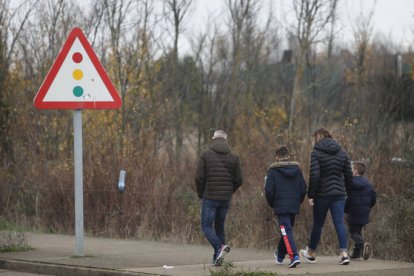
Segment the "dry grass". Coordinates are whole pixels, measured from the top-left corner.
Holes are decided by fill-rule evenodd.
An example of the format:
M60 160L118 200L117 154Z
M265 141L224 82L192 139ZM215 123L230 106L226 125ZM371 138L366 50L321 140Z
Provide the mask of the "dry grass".
M200 229L200 202L196 195L193 179L197 156L183 154L180 161L174 163L164 154L153 154L144 148L139 150L132 146L126 149L127 160L110 153L113 148L96 148L85 146L84 179L84 197L85 229L90 235L155 240L183 243L207 243ZM74 234L74 220L73 169L67 158L53 163L28 162L25 169L28 173L19 182L3 171L0 175L2 182L0 196L2 209L1 214L10 221L48 232ZM413 261L414 239L412 234L414 230L414 194L412 183L414 172L413 167L397 166L385 161L385 156L376 156L369 165L368 177L375 182L378 194L378 202L372 213L372 222L366 227L365 238L373 244L375 257L392 260ZM257 141L249 146L234 147L241 157L245 180L243 186L235 195L228 215L226 232L229 243L238 247L265 248L275 248L279 237L271 209L266 204L263 194L263 178L271 161L271 147L264 142ZM306 246L312 223L312 213L305 201L294 229L298 247ZM328 217L318 249L320 254L337 254L337 238L330 218ZM291 145L296 160L301 162L305 176L308 172L310 147L306 142L298 145ZM125 193L121 194L117 189L117 178L120 169L125 169L127 173Z

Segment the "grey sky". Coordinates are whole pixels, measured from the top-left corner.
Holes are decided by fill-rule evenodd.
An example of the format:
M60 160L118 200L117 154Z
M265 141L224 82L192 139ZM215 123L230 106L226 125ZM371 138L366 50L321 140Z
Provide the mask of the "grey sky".
M347 44L351 45L353 41L352 31L355 25L356 19L361 14L366 17L373 11L372 23L374 38L381 36L392 41L395 46L406 48L414 43L414 0L339 0L339 5L338 9L340 21L339 22L339 39ZM209 14L222 20L227 14L219 14L225 10L225 0L198 0L192 16L188 19L186 28L188 36L192 36L197 33L205 29L205 25L208 20ZM262 11L266 14L271 2L276 17L280 20L287 21L292 20L293 13L291 7L293 0L262 0L263 7ZM184 41L181 47L187 47Z

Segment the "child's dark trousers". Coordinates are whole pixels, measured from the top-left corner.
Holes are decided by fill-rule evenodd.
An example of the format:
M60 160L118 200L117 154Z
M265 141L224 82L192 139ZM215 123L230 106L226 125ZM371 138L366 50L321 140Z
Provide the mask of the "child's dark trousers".
M355 244L355 248L359 250L362 250L364 245L364 239L362 235L362 230L364 226L363 224L349 224L349 230L351 238L354 240Z

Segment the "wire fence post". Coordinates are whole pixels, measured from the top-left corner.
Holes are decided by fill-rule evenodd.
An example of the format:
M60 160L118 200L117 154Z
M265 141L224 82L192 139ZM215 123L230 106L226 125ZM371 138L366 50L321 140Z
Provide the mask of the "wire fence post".
M267 237L267 249L270 249L270 236L269 223L271 220L271 218L267 217L266 219L267 235L268 239Z

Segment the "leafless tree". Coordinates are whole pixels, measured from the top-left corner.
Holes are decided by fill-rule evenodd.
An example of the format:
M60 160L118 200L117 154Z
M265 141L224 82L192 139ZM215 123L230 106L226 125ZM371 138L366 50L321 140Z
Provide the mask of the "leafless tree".
M318 42L319 36L331 19L334 14L334 11L336 7L336 0L294 0L294 9L296 17L295 35L297 39L299 47L297 50L296 59L296 71L294 81L294 86L290 104L289 126L288 124L289 133L293 131L293 126L296 118L301 115L302 109L301 98L303 90L302 83L306 65L306 57L316 42Z
M180 78L178 70L178 49L179 37L183 30L185 17L190 12L195 0L163 0L163 9L165 17L173 29L173 38L172 57L170 61L171 67L171 77L167 85L168 94L173 95L174 124L175 140L175 158L179 159L183 142L183 108L182 104L183 92L177 85L176 79Z
M29 20L27 25L22 32L20 38L17 43L18 47L18 57L21 62L22 69L21 77L28 80L32 80L26 88L32 93L27 93L25 96L33 100L34 94L39 88L47 73L50 69L53 62L72 28L80 25L83 21L83 15L79 7L71 1L63 0L55 1L50 0L46 1L37 1L32 8L33 16ZM41 137L45 142L44 146L39 145L35 147L37 149L42 148L43 152L47 158L53 159L57 158L62 147L66 149L63 153L70 154L69 149L63 145L67 145L71 142L67 138L72 132L71 121L71 116L67 113L63 113L57 117L55 112L48 112L38 113L32 108L27 110L30 115L32 127L34 128L32 139L28 139L28 143L32 143ZM39 121L44 121L49 123L44 125L36 123ZM58 125L53 124L57 121Z
M119 1L113 0L106 0L102 2L103 6L105 22L109 29L110 37L110 46L113 64L112 68L116 79L115 80L121 95L122 102L125 102L127 94L128 85L130 81L130 73L131 67L127 65L131 60L129 56L122 55L123 48L127 44L123 44L122 41L129 38L126 31L129 26L127 26L128 22L126 22L129 10L131 9L133 1L129 0L123 0ZM126 112L125 105L122 105L121 110L121 133L124 133L126 124Z
M369 45L370 40L373 32L373 24L372 19L375 11L376 1L374 2L372 7L368 10L368 14L364 15L362 7L363 4L362 1L360 3L361 7L360 11L357 16L352 27L353 29L354 37L356 45L357 61L358 80L361 85L366 81L365 67L367 56L367 52Z
M231 36L231 45L230 74L226 89L228 92L222 91L228 95L226 95L223 103L223 110L224 120L222 120L222 126L226 129L231 132L236 118L236 106L243 93L241 85L240 72L248 66L248 60L252 53L249 50L255 39L254 35L257 30L256 20L259 9L259 2L256 0L244 0L240 1L232 0L226 0L226 6L229 13L228 26Z
M205 31L192 41L192 44L195 60L202 73L202 85L201 96L200 94L197 110L197 123L196 121L197 129L197 153L200 154L205 142L208 141L213 123L215 111L212 110L218 110L218 106L213 104L217 87L216 84L216 75L217 59L215 52L217 48L216 43L219 31L216 21L210 18Z
M21 33L27 22L32 11L33 2L26 2L15 8L11 8L9 0L0 0L0 137L1 151L3 155L12 160L14 159L12 142L9 131L11 121L11 111L7 83L10 71L10 67L13 62L13 55L15 52L16 45Z
M330 3L332 6L332 15L329 21L329 26L327 41L327 57L330 58L331 58L333 54L334 42L335 37L336 33L337 13L337 8L338 0L335 0Z

